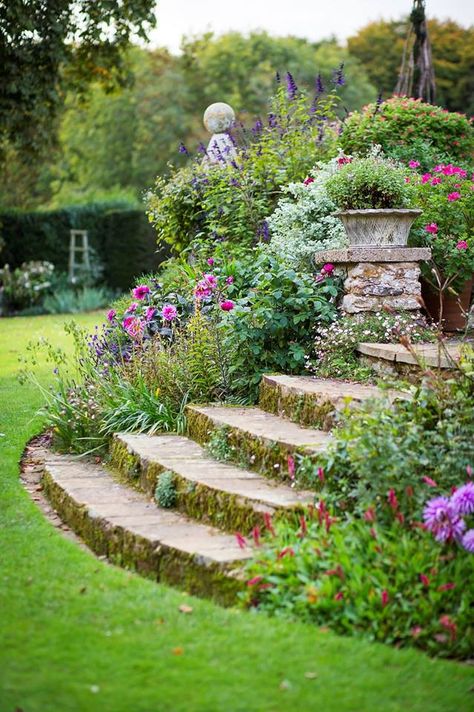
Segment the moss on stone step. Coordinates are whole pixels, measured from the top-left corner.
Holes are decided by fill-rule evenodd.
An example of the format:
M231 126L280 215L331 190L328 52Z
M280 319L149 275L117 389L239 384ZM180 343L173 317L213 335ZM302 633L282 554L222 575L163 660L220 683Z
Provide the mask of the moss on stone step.
M335 426L336 407L333 402L323 394L302 393L277 385L263 378L260 385L259 405L263 410L289 419L294 422L304 426L317 428L328 431Z

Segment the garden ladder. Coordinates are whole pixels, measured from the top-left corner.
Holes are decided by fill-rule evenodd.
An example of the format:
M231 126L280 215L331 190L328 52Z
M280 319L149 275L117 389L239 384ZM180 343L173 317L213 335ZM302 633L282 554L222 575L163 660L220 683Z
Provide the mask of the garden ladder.
M90 256L88 238L88 231L82 230L70 229L70 236L69 259L69 281L73 283L76 281L76 272L78 268L86 272L90 272ZM76 254L82 255L82 259L79 263L76 259Z

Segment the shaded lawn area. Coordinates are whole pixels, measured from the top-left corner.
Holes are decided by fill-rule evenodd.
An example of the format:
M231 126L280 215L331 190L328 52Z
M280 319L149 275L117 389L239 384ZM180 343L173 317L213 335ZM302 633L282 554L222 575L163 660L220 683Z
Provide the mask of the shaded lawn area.
M66 316L0 319L0 502L0 712L150 712L273 712L286 711L363 712L380 711L461 712L473 708L474 669L454 662L433 660L420 653L337 636L310 626L237 610L227 610L109 565L61 536L43 517L18 483L18 462L27 440L41 429L41 421L33 416L42 399L31 387L16 383L17 358L32 336L46 335L57 344L66 343L60 327ZM101 316L84 314L75 320L91 327ZM45 383L51 376L51 367L40 363L39 372ZM193 606L192 614L184 615L177 610L183 602Z

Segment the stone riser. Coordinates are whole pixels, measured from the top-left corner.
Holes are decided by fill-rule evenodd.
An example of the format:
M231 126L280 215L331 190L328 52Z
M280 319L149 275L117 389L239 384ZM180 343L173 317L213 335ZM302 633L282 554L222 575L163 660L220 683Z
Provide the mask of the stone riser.
M274 384L263 378L261 382L259 396L259 405L263 410L288 419L303 426L318 428L328 432L334 427L338 408L341 407L341 403L333 401L320 395L298 392L298 390Z
M42 478L42 482L46 496L63 521L86 543L95 554L106 557L113 563L122 567L133 570L144 576L182 589L189 593L211 599L223 605L234 605L238 592L244 588L244 581L239 577L240 571L229 565L206 561L202 558L148 539L128 529L124 526L110 521L105 517L95 515L92 509L86 507L79 502L51 476L46 468Z
M187 415L188 434L194 440L204 446L208 444L214 431L219 430L226 439L229 449L232 453L232 461L264 476L288 484L292 483L288 471L288 460L290 456L296 459L298 455L309 457L317 463L318 454L304 446L291 445L253 434L232 426L220 426L204 414L188 408Z
M155 461L150 462L131 452L124 443L115 438L110 447L111 464L132 482L137 484L152 499L154 495L159 475L166 471L172 472L176 494L176 500L172 507L193 519L231 533L239 532L248 535L255 526L264 527L264 514L269 514L273 518L299 516L304 510L304 505L281 508L253 501L243 496L234 494L210 487L203 483L195 483L181 476L178 472Z

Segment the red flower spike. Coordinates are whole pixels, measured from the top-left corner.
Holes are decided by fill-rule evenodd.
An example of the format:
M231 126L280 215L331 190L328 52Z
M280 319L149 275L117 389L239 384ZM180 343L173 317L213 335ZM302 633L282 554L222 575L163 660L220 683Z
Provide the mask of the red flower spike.
M377 538L377 534L375 529L373 527L371 528L370 529L370 535L375 539Z
M473 470L471 466L469 465L467 465L466 468L466 473L469 478L471 478L473 473Z
M429 586L430 582L429 577L424 574L420 574L419 576L421 583L425 586Z
M261 544L260 537L261 531L260 533L260 528L259 526L255 526L252 531L252 536L255 544L258 548Z
M397 512L396 515L396 519L402 524L404 523L405 519L404 514L401 512Z
M344 596L343 592L337 592L334 597L335 602L336 601L339 601L343 599L344 597Z
M448 582L448 583L440 585L437 590L441 592L443 591L450 590L454 589L456 586L456 584L452 582Z
M375 520L375 511L373 507L369 507L364 514L364 520L368 522L374 522Z
M434 480L429 477L425 476L423 476L423 480L428 486L433 487L438 487L438 485Z
M389 602L389 595L387 591L385 590L384 589L381 593L381 599L382 607L385 607Z
M292 557L293 556L295 555L294 549L291 547L286 547L279 552L277 556L277 559L281 559L288 555Z
M448 615L444 615L440 617L439 621L442 626L448 630L452 643L456 639L457 633L457 626Z
M272 588L274 586L270 583L264 583L259 586L259 590L264 590Z
M412 486L410 485L409 485L405 488L406 495L410 498L414 496L414 490Z
M287 464L289 476L291 480L295 480L295 470L296 470L294 458L292 456L288 456L287 459Z
M301 527L301 536L304 537L307 533L307 524L304 515L301 515L299 519Z
M241 533L237 532L236 533L235 535L238 546L242 549L246 548L247 544L246 540Z
M276 536L272 521L272 518L270 514L266 512L265 514L264 512L264 521L266 529L271 533L274 538Z
M324 484L325 480L324 470L322 467L318 467L317 474L319 479L322 484Z
M398 509L398 501L394 489L391 489L388 491L387 498L390 506L394 511Z
M247 586L253 586L259 584L263 579L263 577L261 576L255 576L247 581Z

